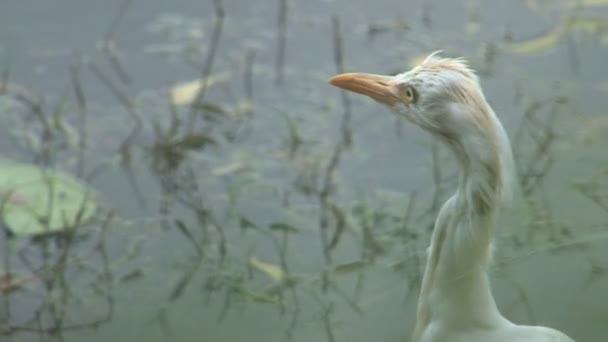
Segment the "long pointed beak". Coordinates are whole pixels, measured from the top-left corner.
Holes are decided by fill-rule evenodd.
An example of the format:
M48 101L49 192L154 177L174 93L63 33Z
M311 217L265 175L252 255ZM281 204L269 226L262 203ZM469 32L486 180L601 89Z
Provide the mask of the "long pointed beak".
M381 103L391 106L402 100L395 94L395 87L392 81L392 77L388 76L362 73L344 73L332 77L327 81L333 85L350 91L368 96Z

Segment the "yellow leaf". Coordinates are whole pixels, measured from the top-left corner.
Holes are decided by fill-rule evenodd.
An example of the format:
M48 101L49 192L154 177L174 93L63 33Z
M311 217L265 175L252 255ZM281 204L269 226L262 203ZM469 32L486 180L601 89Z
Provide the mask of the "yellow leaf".
M608 18L602 16L598 16L595 15L591 16L574 16L567 19L566 22L568 29L581 31L586 32L590 34L596 34L596 33L608 30Z
M608 0L561 0L557 1L553 0L525 0L524 2L527 7L534 10L541 8L554 7L560 7L564 9L581 8L590 7L588 8L596 7L600 7L608 5Z
M575 4L576 6L589 7L600 6L604 6L608 5L608 0L577 0Z
M230 114L235 117L240 117L244 115L246 115L250 113L254 110L254 104L250 101L244 101L239 103L231 109Z
M205 79L199 79L178 84L172 87L169 91L169 96L171 103L177 106L187 106L192 104L196 99L203 86L209 87L215 84L224 82L229 79L229 75L225 73L215 75L211 75Z
M600 32L604 32L608 31L608 19L602 16L574 16L562 20L557 26L547 33L540 36L507 45L508 51L519 54L529 54L544 51L554 47L566 32L579 31L594 35Z
M220 176L229 175L235 173L244 169L245 167L242 163L237 161L232 163L215 168L211 171L214 176Z
M564 26L561 22L560 24L546 34L526 40L521 41L517 42L507 45L507 49L512 53L521 54L530 54L539 52L547 50L555 46L559 41L565 31L566 31Z
M286 276L284 270L279 266L261 261L257 257L253 256L249 259L250 264L257 269L267 275L275 281L280 282L284 280Z

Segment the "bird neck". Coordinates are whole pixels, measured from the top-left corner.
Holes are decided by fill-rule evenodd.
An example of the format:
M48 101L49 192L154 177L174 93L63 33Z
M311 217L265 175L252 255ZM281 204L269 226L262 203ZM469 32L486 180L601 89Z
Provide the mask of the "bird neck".
M433 322L441 322L460 327L484 326L490 327L502 324L505 320L497 309L491 290L487 269L491 254L493 233L499 206L502 202L513 172L510 146L503 129L499 122L495 120L494 134L495 140L488 141L484 144L477 140L465 141L458 144L450 144L460 164L461 169L456 192L442 207L437 218L431 239L419 300L417 318L413 342L424 341L423 336Z
M497 211L502 204L510 201L514 176L514 163L509 140L503 127L490 109L490 126L485 129L481 135L468 135L456 141L451 141L448 145L459 162L460 170L457 193L461 211L481 216Z

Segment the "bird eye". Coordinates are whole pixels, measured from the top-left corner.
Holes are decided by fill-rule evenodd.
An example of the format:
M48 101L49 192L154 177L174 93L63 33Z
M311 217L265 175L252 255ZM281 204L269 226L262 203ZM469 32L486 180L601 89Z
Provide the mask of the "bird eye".
M417 95L416 92L413 87L407 85L404 91L404 92L406 99L409 103L415 103L417 99Z

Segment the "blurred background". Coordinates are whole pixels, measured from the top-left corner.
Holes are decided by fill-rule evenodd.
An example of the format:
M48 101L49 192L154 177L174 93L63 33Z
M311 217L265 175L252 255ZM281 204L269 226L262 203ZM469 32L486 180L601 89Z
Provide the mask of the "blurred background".
M541 324L561 330L578 341L601 342L608 340L608 172L606 98L608 94L608 0L453 1L273 0L182 0L28 1L6 0L0 4L0 298L0 341L33 341L408 341L415 321L415 305L432 223L440 206L453 190L457 169L444 147L368 98L344 93L325 81L342 70L394 74L408 70L432 51L442 50L445 56L466 58L479 75L485 94L507 129L515 153L519 179L515 203L502 212L491 273L497 303L506 317L520 324Z

